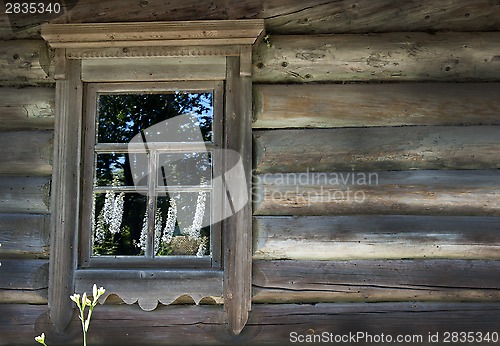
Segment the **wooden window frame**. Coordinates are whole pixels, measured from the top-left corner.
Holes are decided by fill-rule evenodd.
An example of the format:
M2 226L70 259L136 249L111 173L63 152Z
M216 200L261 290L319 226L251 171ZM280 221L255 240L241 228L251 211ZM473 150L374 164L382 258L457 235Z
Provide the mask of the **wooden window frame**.
M228 326L233 333L239 334L246 324L251 306L251 164L252 150L251 139L252 89L251 74L252 46L264 35L264 24L262 20L232 20L222 21L80 24L43 24L42 36L55 51L56 105L55 137L51 205L51 251L49 273L49 315L57 331L63 332L73 317L73 307L69 297L75 290L75 281L82 278L78 269L78 243L82 189L82 146L84 131L83 115L85 83L114 82L162 82L223 79L225 83L224 135L223 148L237 151L241 156L247 183L247 196L236 196L250 201L243 208L223 222L223 252L224 270L219 272L222 277L222 293ZM126 272L124 278L133 280L141 290L144 277L155 277L147 285L169 279L173 287L186 285L187 281L220 282L218 278L206 277L208 271L191 272L189 279L181 272L170 270L141 269ZM109 269L96 269L85 279L97 282L108 274ZM157 304L145 302L146 308ZM181 290L177 294L186 293Z
M77 270L84 268L151 268L159 265L171 269L222 269L221 248L222 244L221 231L221 221L212 225L211 246L213 254L211 258L196 258L180 256L170 256L150 258L153 254L146 254L146 256L122 257L117 261L113 256L91 256L91 227L93 184L93 177L95 170L93 159L95 152L128 154L128 145L102 144L96 147L96 134L97 100L99 94L150 93L160 94L166 92L182 91L187 92L212 92L214 105L213 124L213 142L195 143L177 143L168 151L175 153L192 151L222 149L224 108L224 81L190 81L188 82L167 82L155 83L151 82L117 83L88 83L85 87L84 100L86 107L84 113L85 131L83 159L84 173L82 196L80 243ZM213 155L214 161L213 172L217 175L222 174L222 163L219 159L221 155ZM215 186L205 189L211 192L210 202L223 200L221 196L213 197ZM137 187L130 187L127 192L137 192ZM161 149L149 148L153 151L161 151ZM210 210L215 212L212 204ZM90 275L81 272L85 277ZM169 190L176 189L170 186ZM150 198L151 191L147 194ZM79 286L77 281L77 291Z

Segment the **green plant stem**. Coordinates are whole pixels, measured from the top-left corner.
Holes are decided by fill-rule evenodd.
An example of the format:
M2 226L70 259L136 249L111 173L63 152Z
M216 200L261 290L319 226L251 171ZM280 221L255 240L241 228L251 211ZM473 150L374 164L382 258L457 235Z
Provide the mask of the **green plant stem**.
M83 338L83 346L87 346L87 341L85 327L85 321L84 314L85 306L82 307L84 308L80 308L80 317L82 326Z

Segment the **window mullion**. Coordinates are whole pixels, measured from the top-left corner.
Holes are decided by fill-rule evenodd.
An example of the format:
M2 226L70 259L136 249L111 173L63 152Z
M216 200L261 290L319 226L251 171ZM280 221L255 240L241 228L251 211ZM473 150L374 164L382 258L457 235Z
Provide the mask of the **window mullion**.
M147 244L145 253L146 257L150 258L154 257L155 247L154 248L155 238L155 225L156 203L157 167L158 158L158 154L157 150L152 150L148 149L148 164L149 168L148 183L148 193L147 218L148 222L147 237Z

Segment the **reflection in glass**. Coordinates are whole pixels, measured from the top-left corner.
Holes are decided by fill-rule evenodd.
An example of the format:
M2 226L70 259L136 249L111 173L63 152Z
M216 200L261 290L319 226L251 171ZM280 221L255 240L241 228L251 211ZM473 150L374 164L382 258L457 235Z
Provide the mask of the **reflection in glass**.
M191 114L195 117L204 141L212 141L213 105L213 93L205 93L174 92L159 94L100 94L98 100L98 126L97 143L129 143L134 136L154 125L184 114Z
M131 165L129 161L129 155L125 154L117 154L114 153L110 154L96 154L96 169L95 186L111 186L115 187L122 186L134 186L134 182L131 175Z
M137 246L139 240L143 221L142 218L146 210L146 196L136 193L129 193L114 191L111 189L103 193L94 193L94 219L92 236L93 252L93 256L112 255L126 255L133 256L141 254Z
M201 257L210 254L210 236L211 230L210 221L210 197L208 192L200 191L201 192L177 193L172 194L172 199L166 196L157 198L157 215L155 218L155 224L161 224L161 227L155 227L155 254L159 256L174 255L185 255Z
M158 184L160 186L210 186L212 178L212 167L211 152L196 152L194 153L167 153L159 155Z

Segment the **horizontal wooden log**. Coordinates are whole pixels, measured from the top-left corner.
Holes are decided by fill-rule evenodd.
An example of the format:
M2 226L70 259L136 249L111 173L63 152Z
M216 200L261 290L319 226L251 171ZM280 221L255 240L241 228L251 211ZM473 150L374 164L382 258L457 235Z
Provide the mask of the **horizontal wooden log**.
M0 212L7 213L23 213L44 214L49 212L50 188L50 177L24 177L4 176L0 178Z
M423 3L418 1L407 1L396 4L388 0L373 0L325 2L318 0L316 1L296 1L284 2L281 7L277 1L266 2L264 16L268 18L266 22L266 28L269 32L284 34L316 34L339 33L395 32L408 31L478 31L499 30L498 18L500 10L491 3L484 0L472 2L465 0L457 0L442 2Z
M355 127L372 126L435 125L500 125L500 105L497 98L500 93L500 83L398 83L396 84L333 84L269 85L261 84L254 85L254 117L253 128Z
M321 172L351 170L373 170L446 169L500 169L500 158L497 154L500 150L500 126L469 126L465 127L421 126L417 127L357 128L254 131L256 172L299 172L312 171Z
M27 303L30 304L47 304L48 274L48 260L10 259L6 260L1 260L0 273L0 303L21 304Z
M497 301L500 297L500 278L497 274L500 268L500 261L442 260L397 260L389 261L254 261L253 268L254 303L291 303L357 301L406 301L410 300L425 301Z
M355 334L359 332L371 335L390 335L395 338L399 335L422 335L422 341L416 340L408 345L437 345L428 341L429 334L439 333L441 341L444 337L443 332L492 332L498 330L499 303L415 303L347 303L302 305L290 304L257 304L253 305L248 324L239 336L231 336L221 322L222 309L213 306L175 307L171 306L151 312L145 312L134 306L99 306L94 310L88 342L92 345L134 345L177 345L181 344L200 345L281 345L290 344L290 333L294 332L298 335L320 335L324 332L340 336L351 333ZM33 344L34 335L47 334L46 341L49 345L81 345L81 325L76 316L67 333L58 335L52 331L46 316L47 307L43 305L29 305L5 304L0 306L0 345L28 345ZM369 340L359 339L357 345L374 345Z
M254 217L254 259L336 260L359 259L443 258L470 259L500 259L500 217L491 217L403 216L344 216L330 217L326 216L294 217Z
M365 0L357 1L347 0L332 2L327 2L320 0L295 1L267 0L253 0L244 2L233 0L215 0L205 4L193 1L173 1L169 3L169 11L164 11L164 3L160 0L150 0L145 2L109 0L105 1L89 0L91 1L76 1L64 6L61 14L29 15L16 15L11 17L12 22L3 12L0 18L0 38L11 39L15 33L23 38L36 37L37 29L36 24L48 20L61 23L74 22L99 22L134 21L148 21L152 18L162 21L185 20L265 18L267 30L272 33L289 34L340 33L354 33L404 31L493 31L499 29L498 18L498 10L489 0L477 0L473 2L465 0L455 0L443 2L422 3L415 0L397 4L388 0ZM11 25L17 30L12 32Z
M10 41L0 41L0 46L3 48L0 52L0 86L18 86L41 85L54 84L54 77L49 77L42 67L40 60L40 55L45 56L47 50L45 41L41 40L12 40Z
M35 39L40 38L40 29L38 23L33 23L33 25L24 27L22 28L15 25L11 26L11 22L9 16L3 10L0 14L0 40L28 39ZM11 18L16 16L15 14ZM32 18L34 17L32 14Z
M256 183L254 193L254 215L348 215L363 214L367 215L378 214L415 215L500 216L500 205L499 201L500 189L500 177L498 170L472 171L451 171L402 171L380 172L291 173L287 174L267 174L254 176Z
M42 214L39 215L35 214L31 215L27 214L0 214L0 256L5 256L27 257L31 256L39 258L44 257L48 257L49 253L49 216Z
M0 162L0 174L21 175L41 175L50 176L52 172L53 140L54 135L52 131L12 131L0 133L0 156L2 159Z
M269 83L337 82L356 81L498 81L500 77L500 53L497 43L500 39L500 32L472 33L439 33L433 34L408 32L361 35L299 36L290 35L282 36L271 36L269 44L262 43L254 53L254 61L253 78L254 82Z
M5 88L0 88L0 130L40 129L43 130L54 128L55 90L52 88L33 87L21 88Z

